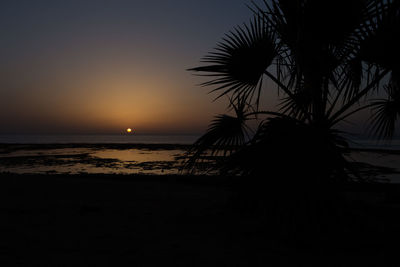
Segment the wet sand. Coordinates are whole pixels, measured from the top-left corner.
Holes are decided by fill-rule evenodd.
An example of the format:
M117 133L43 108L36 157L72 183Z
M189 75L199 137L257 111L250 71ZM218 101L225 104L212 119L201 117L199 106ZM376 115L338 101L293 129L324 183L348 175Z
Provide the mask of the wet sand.
M20 175L2 174L0 178L0 232L0 265L5 266L257 266L399 266L389 264L398 260L400 226L400 188L396 185L348 185L332 189L333 195L326 198L326 192L311 193L314 198L311 202L304 200L299 188L286 188L279 192L265 188L240 178L175 176L59 175ZM317 196L325 196L325 201L314 201Z

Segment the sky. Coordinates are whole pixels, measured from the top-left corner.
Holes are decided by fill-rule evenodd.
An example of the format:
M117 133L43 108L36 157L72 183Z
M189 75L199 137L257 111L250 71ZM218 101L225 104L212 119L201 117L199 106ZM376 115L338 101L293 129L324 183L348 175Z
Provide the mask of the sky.
M234 27L249 21L254 13L247 7L251 0L44 0L1 0L0 8L0 134L119 134L132 127L134 133L151 134L200 134L204 132L215 115L227 112L227 99L213 102L217 94L207 94L212 88L197 86L208 79L196 76L187 69L201 65L200 61ZM276 110L277 99L276 86L264 82L263 106L264 110ZM366 114L358 114L352 118L352 123L339 126L344 130L358 133L365 130Z
M235 26L249 20L253 14L246 6L248 0L68 0L1 0L0 8L0 134L93 134L118 133L129 127L140 133L202 133L214 115L226 112L225 102L212 102L216 95L207 94L210 89L197 86L202 80L186 70L198 66L202 57L214 48L224 35Z

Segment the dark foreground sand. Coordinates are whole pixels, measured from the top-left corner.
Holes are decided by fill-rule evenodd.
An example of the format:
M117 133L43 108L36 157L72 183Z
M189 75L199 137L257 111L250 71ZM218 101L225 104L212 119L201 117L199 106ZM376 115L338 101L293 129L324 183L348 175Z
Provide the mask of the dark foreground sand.
M305 200L292 189L268 193L269 197L260 197L260 191L251 186L245 186L243 181L219 177L136 176L21 176L4 174L0 176L0 266L400 266L400 221L398 217L400 210L400 191L396 185L372 186L348 186L335 189L335 193L319 194L325 201Z

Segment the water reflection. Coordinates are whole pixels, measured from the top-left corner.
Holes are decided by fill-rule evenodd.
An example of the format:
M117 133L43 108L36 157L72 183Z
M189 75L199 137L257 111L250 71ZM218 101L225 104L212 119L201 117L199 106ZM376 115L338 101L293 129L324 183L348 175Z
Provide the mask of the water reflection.
M181 156L184 152L181 150L156 150L158 151L150 150L142 150L138 149L122 150L114 150L106 149L108 150L103 150L95 152L93 156L101 158L110 158L117 159L123 161L149 162L150 161L174 161L177 156Z
M44 149L34 150L24 149L0 153L0 172L6 172L22 174L26 173L43 174L72 174L89 173L94 174L98 173L107 174L178 174L181 168L182 160L176 159L183 155L185 151L177 149L169 150L131 149L99 149L95 147L91 148L63 148L42 150Z

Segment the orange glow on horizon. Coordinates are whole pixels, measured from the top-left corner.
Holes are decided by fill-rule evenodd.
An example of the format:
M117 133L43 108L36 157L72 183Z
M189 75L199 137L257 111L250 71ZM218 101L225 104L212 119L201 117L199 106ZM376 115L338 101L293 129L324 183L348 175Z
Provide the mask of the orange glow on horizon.
M125 131L128 133L132 133L132 129L130 128L129 128Z

